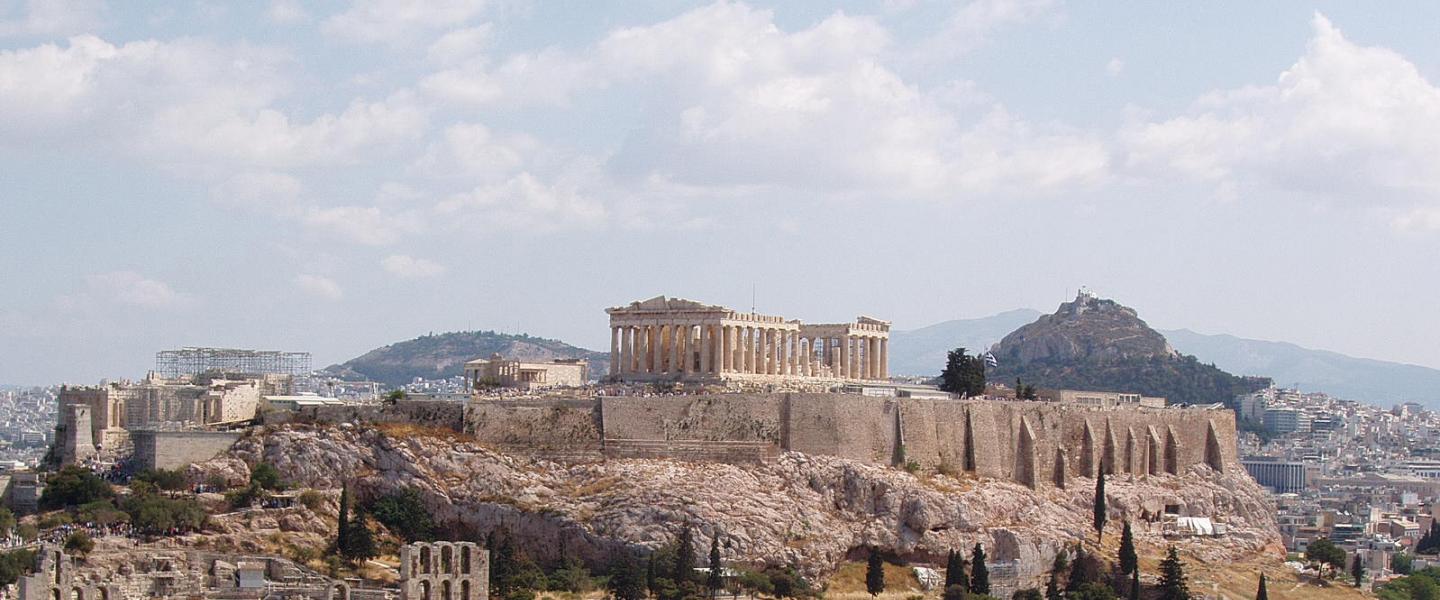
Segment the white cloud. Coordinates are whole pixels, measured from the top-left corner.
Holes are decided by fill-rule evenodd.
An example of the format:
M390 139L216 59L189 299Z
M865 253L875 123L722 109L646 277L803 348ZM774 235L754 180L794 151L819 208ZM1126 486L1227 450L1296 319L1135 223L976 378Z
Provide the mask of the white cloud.
M272 22L283 25L293 25L308 20L309 16L303 7L293 0L273 0L265 13L266 18Z
M424 221L414 211L390 211L377 206L336 206L332 207L308 207L299 212L299 219L306 225L316 230L359 244L380 246L392 244L400 240L403 235L416 233L424 229Z
M335 301L340 300L344 295L343 291L339 284L332 279L322 276L310 274L300 274L295 277L293 281L297 288L306 293L326 300Z
M428 60L441 64L452 64L471 59L481 59L492 41L493 35L493 28L491 24L487 23L479 26L459 29L448 32L431 44L426 52Z
M1398 227L1421 228L1435 221L1428 216L1440 203L1440 90L1425 79L1411 62L1387 48L1360 46L1348 40L1324 15L1314 15L1313 35L1303 56L1272 84L1213 92L1199 99L1186 114L1158 122L1132 122L1119 135L1127 166L1140 176L1164 179L1176 176L1217 186L1224 195L1257 188L1287 192L1339 202L1356 202L1401 213L1394 221Z
M418 138L427 126L429 116L412 94L401 90L380 101L356 99L340 114L324 113L308 121L296 122L275 104L289 86L281 71L288 58L281 52L246 46L227 47L189 39L171 42L141 41L115 45L92 35L72 37L66 46L51 44L0 52L0 133L5 143L27 146L38 140L48 145L69 144L86 148L107 144L124 154L140 153L170 166L185 166L187 171L259 167L278 168L355 162L371 150Z
M302 184L296 177L283 173L264 171L248 171L234 175L211 189L211 196L214 201L224 205L240 208L277 210L289 208L296 204L303 190Z
M533 137L523 134L497 136L488 127L478 123L458 123L445 128L443 139L432 143L425 153L413 165L415 170L433 176L462 176L473 178L492 179L513 173L523 168L541 149L541 144Z
M463 24L480 14L487 5L486 0L355 0L348 9L326 19L322 24L322 31L329 35L358 42L396 44L408 41L425 32L444 29Z
M571 52L553 48L506 58L492 65L480 60L432 74L419 85L427 93L463 107L539 105L566 106L588 90L629 86L625 91L643 96L650 111L645 122L625 141L608 166L623 179L659 175L676 184L711 186L780 186L813 192L897 194L908 197L938 198L999 189L1047 189L1104 180L1110 159L1102 141L1081 131L1024 122L997 105L956 107L956 85L926 90L907 82L885 64L891 53L891 36L876 20L837 13L806 29L788 33L775 25L772 13L739 4L717 3L653 25L613 30L593 47ZM972 29L1023 20L1049 7L1047 2L985 2L965 6L956 22Z
M19 36L64 36L86 31L99 26L101 22L100 14L104 7L103 1L95 0L26 0L22 8L18 1L6 7L0 4L0 37Z
M1107 74L1113 77L1117 77L1123 72L1125 65L1124 61L1118 57L1112 57L1107 63L1105 69Z
M940 31L920 46L921 54L929 59L940 58L953 58L971 51L987 43L995 31L1001 28L1023 24L1054 15L1058 9L1058 3L1054 0L973 0L959 7L941 26Z
M381 261L382 268L387 272L402 279L421 279L439 276L445 273L447 269L443 265L421 258L417 258L406 255L390 255Z
M596 199L585 195L574 182L545 183L527 171L498 184L481 186L469 192L451 196L437 206L437 213L451 221L467 223L467 228L481 222L488 227L549 231L569 227L595 226L603 223L606 216L605 206Z
M87 276L87 283L91 291L105 299L123 304L151 308L168 308L186 304L190 302L189 296L177 292L164 282L147 278L134 271L123 270Z

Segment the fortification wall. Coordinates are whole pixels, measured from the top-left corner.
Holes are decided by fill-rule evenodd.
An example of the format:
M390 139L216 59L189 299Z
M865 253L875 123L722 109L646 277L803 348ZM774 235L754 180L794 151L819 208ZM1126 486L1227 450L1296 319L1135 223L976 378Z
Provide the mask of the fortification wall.
M1108 408L1065 403L970 400L900 399L829 393L774 393L580 399L499 400L470 402L464 429L482 441L508 449L587 458L671 458L683 460L737 462L765 460L783 450L833 456L875 464L897 465L912 462L923 469L1007 479L1035 487L1068 485L1075 477L1093 478L1096 473L1177 474L1201 463L1220 470L1239 468L1235 445L1235 419L1231 411L1190 409Z
M135 448L134 457L139 469L175 469L211 459L230 448L242 435L238 432L194 431L166 431L139 430L131 432Z
M445 428L459 432L465 429L465 403L440 400L402 400L392 404L332 405L303 407L292 414L281 412L266 413L265 419L267 423L291 420L305 422L332 423L406 423L430 427Z

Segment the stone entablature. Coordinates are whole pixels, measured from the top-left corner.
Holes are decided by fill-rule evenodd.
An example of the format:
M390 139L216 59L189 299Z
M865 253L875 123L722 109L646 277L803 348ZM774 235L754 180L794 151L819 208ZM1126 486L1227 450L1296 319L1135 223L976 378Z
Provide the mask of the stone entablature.
M661 296L608 309L611 329L611 377L616 380L637 381L692 379L732 379L771 381L796 380L875 381L888 379L888 354L889 322L862 316L853 323L831 324L806 324L778 316L744 313L720 306Z

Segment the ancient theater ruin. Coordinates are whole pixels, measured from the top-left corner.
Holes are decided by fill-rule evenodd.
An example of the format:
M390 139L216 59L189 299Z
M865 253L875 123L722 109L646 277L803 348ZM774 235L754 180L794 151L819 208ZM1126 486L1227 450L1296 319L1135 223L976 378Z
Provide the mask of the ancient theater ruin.
M741 312L725 307L676 298L658 297L608 309L611 331L611 378L616 381L719 380L758 383L807 382L858 382L887 380L890 322L862 316L852 323L810 324L777 316Z

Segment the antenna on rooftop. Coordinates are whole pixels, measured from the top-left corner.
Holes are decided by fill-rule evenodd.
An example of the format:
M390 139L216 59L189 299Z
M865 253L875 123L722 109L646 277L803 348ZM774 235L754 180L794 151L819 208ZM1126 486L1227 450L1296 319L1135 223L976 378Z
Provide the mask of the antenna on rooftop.
M756 286L752 281L752 302L751 313L754 314L756 313L756 304L755 300L756 296Z

